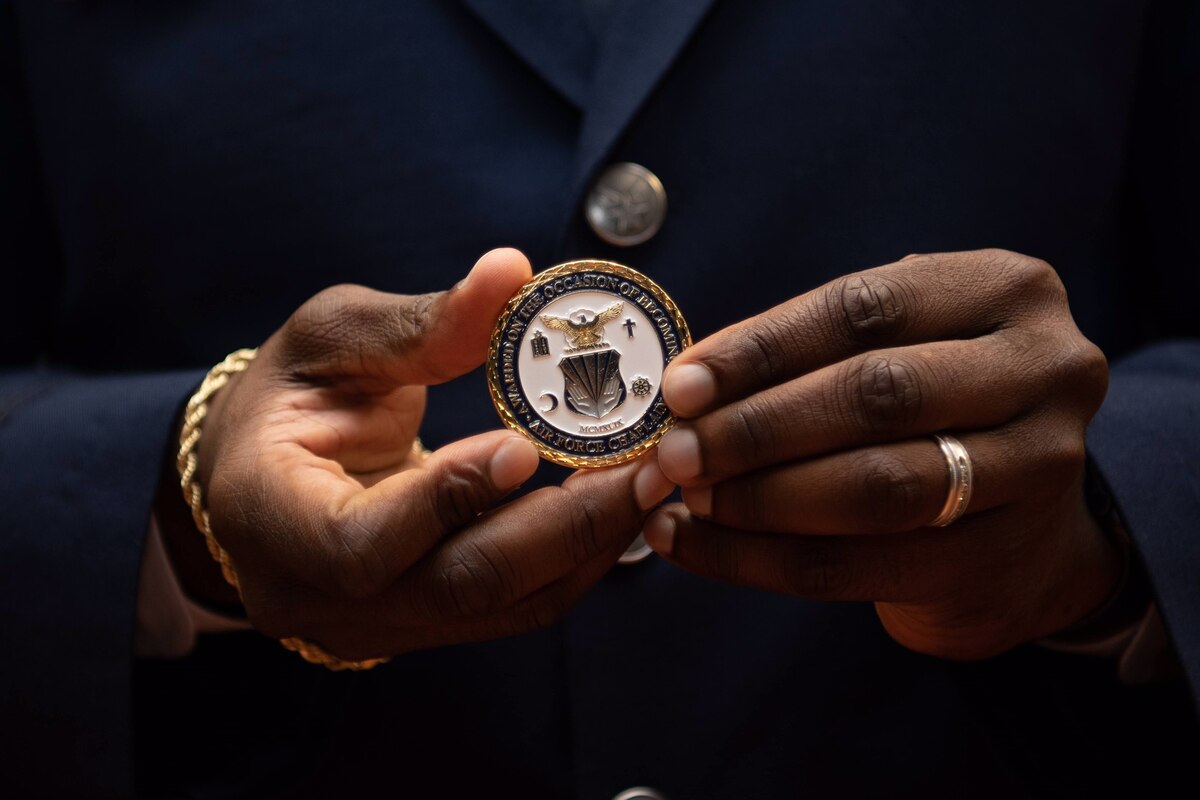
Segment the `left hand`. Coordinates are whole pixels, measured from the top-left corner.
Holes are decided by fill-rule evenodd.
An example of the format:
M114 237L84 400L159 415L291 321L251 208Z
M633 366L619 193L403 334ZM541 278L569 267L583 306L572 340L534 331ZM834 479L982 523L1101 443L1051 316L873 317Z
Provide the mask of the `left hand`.
M1107 391L1107 362L1075 326L1061 280L1047 263L1007 251L985 251L914 256L837 280L708 337L676 358L663 379L664 400L683 421L665 437L658 451L662 470L683 487L684 504L661 509L646 525L646 539L662 556L700 575L811 598L872 601L885 628L897 642L920 652L956 659L979 659L1066 628L1105 601L1118 581L1121 559L1087 511L1082 490L1086 427ZM947 499L948 465L930 434L951 431L966 448L974 464L974 494L965 516L946 528L928 527Z

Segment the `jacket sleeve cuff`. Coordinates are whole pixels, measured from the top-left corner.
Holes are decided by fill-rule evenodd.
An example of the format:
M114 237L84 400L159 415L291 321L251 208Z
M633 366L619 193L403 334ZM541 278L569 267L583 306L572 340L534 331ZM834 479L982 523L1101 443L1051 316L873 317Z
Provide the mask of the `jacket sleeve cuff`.
M172 426L188 394L203 376L198 372L100 377L83 377L42 372L0 375L0 395L9 398L0 421L0 586L0 651L18 656L10 659L6 679L20 691L5 693L5 725L21 733L5 756L16 764L52 751L69 768L52 775L37 774L37 791L64 796L129 796L129 704L137 587L143 541Z
M1194 466L1195 454L1200 451L1200 342L1170 342L1143 350L1114 365L1108 397L1089 429L1089 451L1108 486L1151 581L1156 606L1195 695L1200 694L1200 605L1200 536L1196 536L1196 520L1200 518L1200 479Z

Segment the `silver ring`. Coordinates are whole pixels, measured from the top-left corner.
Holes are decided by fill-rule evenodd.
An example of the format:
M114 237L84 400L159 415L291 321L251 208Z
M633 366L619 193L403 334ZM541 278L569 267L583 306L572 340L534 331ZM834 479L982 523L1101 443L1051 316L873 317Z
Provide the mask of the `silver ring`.
M936 527L946 527L958 520L966 511L970 503L974 483L972 461L967 451L958 439L948 434L934 434L933 438L936 440L946 461L949 478L949 488L946 500L940 512L928 525Z

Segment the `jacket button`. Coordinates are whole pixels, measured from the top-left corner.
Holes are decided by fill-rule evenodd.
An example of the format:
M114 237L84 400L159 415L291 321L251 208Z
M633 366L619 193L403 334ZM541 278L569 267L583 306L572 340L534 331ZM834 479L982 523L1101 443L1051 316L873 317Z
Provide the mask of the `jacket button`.
M648 787L632 787L621 792L614 797L613 800L666 800L665 796L653 789Z
M654 552L646 543L643 536L639 533L635 539L618 559L618 563L626 565L639 563L648 557Z
M585 215L594 233L604 241L617 246L627 247L642 243L653 237L661 227L666 216L667 198L662 183L655 174L637 163L625 162L612 165L605 169L596 180L585 204Z

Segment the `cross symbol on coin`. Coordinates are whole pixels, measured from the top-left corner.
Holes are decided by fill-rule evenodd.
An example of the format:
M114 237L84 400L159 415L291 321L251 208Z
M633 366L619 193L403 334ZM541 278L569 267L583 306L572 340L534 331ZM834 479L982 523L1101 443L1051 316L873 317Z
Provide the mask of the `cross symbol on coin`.
M627 330L628 338L633 338L634 336L633 330L636 324L631 318L627 318L625 322L623 323L623 327Z

